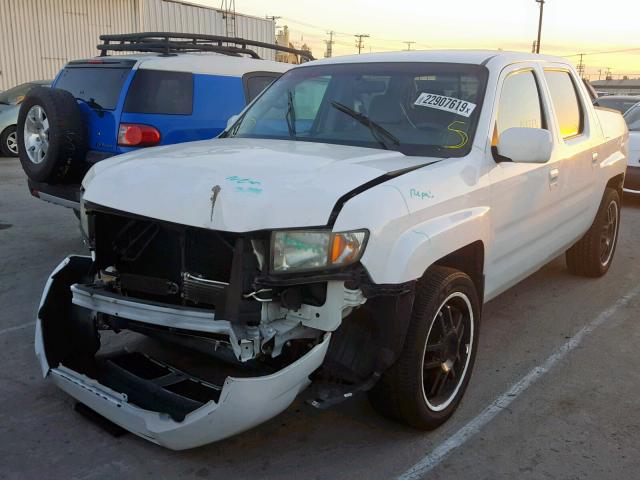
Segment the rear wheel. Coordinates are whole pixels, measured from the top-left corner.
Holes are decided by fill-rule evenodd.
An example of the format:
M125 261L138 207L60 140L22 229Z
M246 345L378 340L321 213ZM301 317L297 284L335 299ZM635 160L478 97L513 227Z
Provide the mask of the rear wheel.
M620 197L616 189L607 188L593 224L584 236L566 252L566 263L571 273L578 275L590 277L599 277L605 274L610 267L615 251L618 237L620 214Z
M0 135L0 152L2 156L11 157L18 157L18 144L17 139L16 126L14 125L6 128Z
M465 273L450 268L435 266L430 269L418 283L412 316L403 349L398 360L383 376L369 396L374 407L384 415L391 417L416 428L428 430L436 428L447 420L457 408L467 386L473 366L477 347L479 320L479 302L474 283Z

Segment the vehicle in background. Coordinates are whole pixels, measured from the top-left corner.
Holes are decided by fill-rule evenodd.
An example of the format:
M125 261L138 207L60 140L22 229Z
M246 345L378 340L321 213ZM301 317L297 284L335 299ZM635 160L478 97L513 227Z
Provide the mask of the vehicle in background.
M596 106L613 109L618 111L623 114L630 108L639 102L640 102L640 96L631 96L613 95L609 95L604 97L599 97L592 103Z
M24 83L5 91L0 92L0 156L17 157L19 153L16 129L20 105L30 90L35 87L45 87L51 84L51 80L43 80Z
M619 112L595 108L573 65L559 57L495 51L407 51L331 58L295 67L275 82L216 139L128 153L95 165L83 179L81 226L92 255L67 257L54 271L46 285L37 315L35 346L43 375L88 407L143 438L174 449L191 448L247 430L283 411L312 382L308 400L317 408L327 408L365 391L380 413L425 431L445 423L461 402L476 358L483 305L563 253L571 273L600 278L611 266L618 236L621 191L626 164L628 131Z
M37 88L29 92L20 111L17 134L22 167L29 177L29 189L35 197L75 209L79 209L80 181L90 167L106 158L137 149L214 138L225 128L229 117L239 112L269 84L293 65L260 59L253 47L266 48L294 53L305 59L312 59L309 52L235 38L193 34L145 33L144 34L102 35L99 57L69 62L58 75L50 88ZM109 56L108 52L137 52Z
M624 191L628 193L640 194L640 103L637 103L625 112L624 116L629 132L629 153L627 161L627 167L624 185Z

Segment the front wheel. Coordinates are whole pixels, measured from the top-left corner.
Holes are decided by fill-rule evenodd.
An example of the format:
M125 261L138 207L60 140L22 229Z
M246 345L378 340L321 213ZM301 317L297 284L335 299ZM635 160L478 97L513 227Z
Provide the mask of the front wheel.
M599 277L604 275L610 267L617 246L620 216L620 197L616 189L607 188L593 224L584 236L566 252L566 263L571 273L578 275L590 277Z
M469 381L477 349L480 308L478 296L473 282L465 273L446 267L435 266L429 269L417 285L413 311L403 349L398 360L382 377L380 381L369 395L372 404L379 412L416 428L430 430L439 426L447 420L458 407Z

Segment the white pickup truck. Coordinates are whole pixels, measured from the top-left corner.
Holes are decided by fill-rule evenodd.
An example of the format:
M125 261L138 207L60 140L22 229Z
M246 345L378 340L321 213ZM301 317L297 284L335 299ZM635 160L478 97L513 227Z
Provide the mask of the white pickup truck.
M99 163L84 177L81 222L92 251L91 257L70 256L55 269L45 288L37 318L36 348L43 374L86 406L139 436L172 449L192 448L248 429L282 412L309 384L308 402L322 409L365 390L379 412L420 429L434 429L456 410L467 386L477 352L482 305L565 251L569 271L594 278L608 272L616 246L627 152L628 131L620 114L594 107L572 66L560 58L505 52L430 51L362 55L311 62L287 72L232 121L219 139L132 152Z

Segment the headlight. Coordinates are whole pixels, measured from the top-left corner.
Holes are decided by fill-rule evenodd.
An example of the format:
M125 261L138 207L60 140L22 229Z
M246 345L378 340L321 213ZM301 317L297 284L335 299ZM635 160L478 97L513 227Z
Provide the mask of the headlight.
M348 265L357 261L362 254L369 233L364 230L334 233L329 231L311 230L292 230L290 231L275 231L272 236L272 271L279 272L314 270Z

